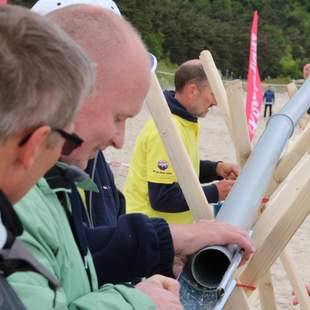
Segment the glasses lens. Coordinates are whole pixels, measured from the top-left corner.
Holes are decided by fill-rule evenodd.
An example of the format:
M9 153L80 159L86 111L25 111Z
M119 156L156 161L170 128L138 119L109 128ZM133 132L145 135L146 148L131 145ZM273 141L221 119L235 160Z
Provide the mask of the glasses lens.
M66 140L63 146L61 153L63 155L68 155L72 153L74 149L75 149L80 146L71 141L67 140Z
M70 134L65 131L62 129L57 128L53 128L53 130L59 133L65 140L65 142L62 149L62 155L68 155L73 152L72 151L80 146L83 142L83 141L78 135L74 133Z

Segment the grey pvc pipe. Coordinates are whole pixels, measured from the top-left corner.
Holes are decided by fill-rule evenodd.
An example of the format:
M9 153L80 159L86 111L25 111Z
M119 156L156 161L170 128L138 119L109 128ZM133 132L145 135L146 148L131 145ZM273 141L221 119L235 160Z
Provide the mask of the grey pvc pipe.
M265 130L257 143L255 148L245 165L238 179L231 192L224 203L216 218L219 221L225 221L246 230L250 230L255 219L258 208L272 176L274 169L287 142L291 136L297 123L310 107L310 79L308 79L299 90L283 108L279 113L272 116L268 122Z
M263 196L266 191L274 170L288 140L293 133L295 127L298 122L310 107L310 77L277 115L273 115L269 120L265 130L256 145L250 157L246 163L238 179L229 195L225 201L216 218L218 221L227 222L235 226L249 231L253 224ZM193 274L200 285L210 288L218 287L221 280L229 267L227 267L227 259L231 260L233 256L239 249L234 245L216 246L217 253L215 253L214 247L208 247L201 250L195 254L191 260L191 269Z

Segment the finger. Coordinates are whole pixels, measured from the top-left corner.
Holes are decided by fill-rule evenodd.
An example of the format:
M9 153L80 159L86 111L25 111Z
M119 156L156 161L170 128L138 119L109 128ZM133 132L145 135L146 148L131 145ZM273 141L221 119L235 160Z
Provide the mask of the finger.
M231 236L235 239L232 243L235 243L239 245L241 249L245 250L244 251L244 259L247 260L248 260L255 250L255 248L252 242L249 238L248 236L244 236L243 234L236 234Z
M292 303L294 306L299 304L297 299L295 296L292 300Z
M237 174L234 172L230 172L230 173L227 177L228 180L236 180L236 179L238 175L239 174Z
M239 167L235 165L233 168L235 175L237 175L237 177L240 173L240 168Z
M227 180L228 184L232 187L235 183L237 181L233 180Z
M165 282L163 283L163 287L167 290L171 292L172 294L178 298L179 298L179 294L180 286L178 282L176 280L171 278L167 278Z
M179 283L174 279L159 275L155 275L157 281L161 284L163 288L169 291L175 295L175 296L179 297Z

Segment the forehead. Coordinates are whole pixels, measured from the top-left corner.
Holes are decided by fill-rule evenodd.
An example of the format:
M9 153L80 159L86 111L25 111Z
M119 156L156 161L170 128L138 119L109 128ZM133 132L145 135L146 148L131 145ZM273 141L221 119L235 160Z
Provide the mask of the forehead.
M139 79L139 82L133 81L129 75L120 80L118 80L113 88L102 87L98 87L94 95L87 106L91 110L93 114L102 115L102 118L112 116L112 117L119 116L123 118L133 117L140 111L149 87L149 82L148 77Z

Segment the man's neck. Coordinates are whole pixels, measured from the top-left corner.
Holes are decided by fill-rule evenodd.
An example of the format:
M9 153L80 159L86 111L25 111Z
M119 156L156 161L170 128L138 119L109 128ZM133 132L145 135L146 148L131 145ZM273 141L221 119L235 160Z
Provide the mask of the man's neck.
M177 92L175 92L175 98L186 111L187 109L186 101L184 97L181 93Z

